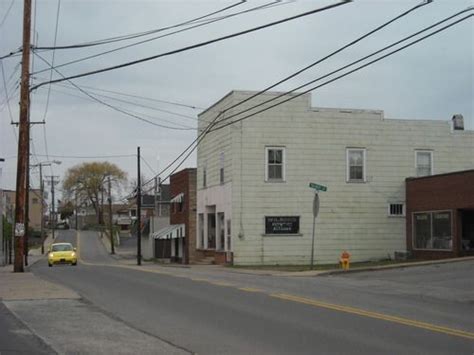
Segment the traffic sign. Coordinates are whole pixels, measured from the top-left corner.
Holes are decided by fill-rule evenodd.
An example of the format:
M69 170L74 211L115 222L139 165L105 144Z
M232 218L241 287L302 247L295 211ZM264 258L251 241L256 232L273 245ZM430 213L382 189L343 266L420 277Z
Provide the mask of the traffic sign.
M327 191L327 187L319 184L314 183L310 183L309 186L309 187L314 189L318 191Z

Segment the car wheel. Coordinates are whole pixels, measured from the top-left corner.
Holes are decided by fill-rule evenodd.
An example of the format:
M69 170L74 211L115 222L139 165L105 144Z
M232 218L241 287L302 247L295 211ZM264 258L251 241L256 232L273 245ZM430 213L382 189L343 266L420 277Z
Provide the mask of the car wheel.
M48 263L48 266L50 267L54 266L50 263Z
M72 266L76 266L77 264L77 262L73 263L72 262Z

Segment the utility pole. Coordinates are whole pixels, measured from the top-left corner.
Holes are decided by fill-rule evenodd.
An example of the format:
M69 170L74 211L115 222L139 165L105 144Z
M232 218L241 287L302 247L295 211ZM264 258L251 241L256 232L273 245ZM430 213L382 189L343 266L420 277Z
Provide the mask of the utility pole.
M27 155L25 184L26 184L25 208L25 221L24 250L24 260L25 266L28 266L29 238L29 207L30 185L30 137L30 126L29 122L30 120L28 117L28 136Z
M112 218L112 207L111 188L111 180L109 175L108 180L108 194L109 214L109 226L110 234L111 250L111 254L115 254L114 243L113 229Z
M137 147L137 195L136 193L137 199L137 265L141 265L141 184L140 157L140 147Z
M75 226L76 232L78 229L78 194L76 189L75 194Z
M47 176L47 178L50 178L51 191L51 195L52 203L50 215L50 221L52 233L52 238L54 242L55 236L55 226L56 222L55 203L55 190L54 188L55 184L59 183L59 181L54 179L60 177L58 176Z
M17 167L17 174L15 204L15 232L14 247L15 251L14 266L14 272L24 272L23 258L24 246L25 220L25 210L24 206L27 186L26 185L26 172L28 168L27 161L29 138L29 83L30 49L31 27L31 0L24 0L23 29L22 63L21 80L20 104L19 123L19 131Z
M41 219L40 223L41 248L41 254L44 254L44 240L45 242L44 233L44 184L42 174L42 166L40 163L39 165L40 181L41 207Z

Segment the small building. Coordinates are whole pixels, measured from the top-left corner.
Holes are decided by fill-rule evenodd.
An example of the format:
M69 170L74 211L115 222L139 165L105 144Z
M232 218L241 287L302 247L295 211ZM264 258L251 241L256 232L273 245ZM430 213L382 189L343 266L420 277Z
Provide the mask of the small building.
M454 257L470 255L474 257L474 170L463 171L406 179L406 192L407 214L406 224L407 250L416 258L425 259Z
M152 235L155 240L155 254L158 259L169 259L172 261L186 264L193 263L196 259L197 255L196 250L195 228L196 222L196 168L186 168L170 176L170 192L171 196L170 203L170 225L161 229Z
M388 119L382 110L312 107L310 94L268 92L253 98L257 92L233 91L199 115L198 129L200 133L217 117L216 124L197 147L197 249L215 254L215 262L233 262L237 265L294 264L309 264L311 257L313 218L312 207L314 192L308 184L315 183L328 187L326 192L320 192L320 208L315 230L314 254L316 263L325 264L337 263L342 250L349 250L353 262L393 258L396 252L407 252L405 178L467 170L474 167L474 130L464 130L461 116L455 115L453 122L445 120ZM284 100L288 101L275 107L271 106Z
M44 204L43 208L43 212L46 213L48 209L44 199L41 195L41 189L29 189L29 227L36 231L40 231L41 227L42 209L42 203ZM15 207L16 192L12 190L2 190L5 197L5 204L3 213L6 215L14 215Z

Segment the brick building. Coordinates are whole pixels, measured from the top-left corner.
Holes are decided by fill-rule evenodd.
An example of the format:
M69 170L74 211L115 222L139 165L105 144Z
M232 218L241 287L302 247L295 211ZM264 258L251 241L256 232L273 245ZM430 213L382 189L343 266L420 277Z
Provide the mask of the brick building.
M406 192L407 214L406 222L407 250L411 252L414 257L425 259L455 257L467 255L474 255L474 170L462 171L415 178L406 178Z
M170 176L170 226L162 229L153 236L155 240L155 254L157 258L171 259L171 261L187 264L192 263L196 260L196 168L187 168L176 173Z

